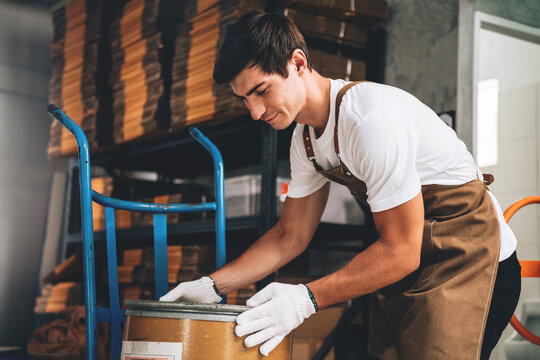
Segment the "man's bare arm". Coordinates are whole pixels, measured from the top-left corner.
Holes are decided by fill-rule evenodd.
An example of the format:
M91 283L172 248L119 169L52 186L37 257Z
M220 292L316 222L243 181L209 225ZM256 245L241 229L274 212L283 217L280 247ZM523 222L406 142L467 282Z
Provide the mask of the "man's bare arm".
M237 259L210 275L214 279L216 286L221 293L226 294L259 280L270 274L289 262L303 252L311 240L319 222L328 198L329 188L329 182L316 192L303 198L287 198L284 204L280 221L251 246Z
M320 309L336 303L344 301L373 292L400 280L418 268L420 261L420 256L422 240L424 219L424 212L422 195L420 192L416 197L401 205L385 211L373 213L374 219L380 238L373 244L355 257L345 266L336 272L308 284Z

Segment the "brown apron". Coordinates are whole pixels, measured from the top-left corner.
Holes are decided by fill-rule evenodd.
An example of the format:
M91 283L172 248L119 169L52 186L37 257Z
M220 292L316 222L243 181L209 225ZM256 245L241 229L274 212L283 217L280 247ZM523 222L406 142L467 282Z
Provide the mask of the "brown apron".
M432 360L447 359L479 360L485 326L498 265L500 241L498 220L485 183L477 179L462 185L423 185L421 189L425 212L425 218L421 254L421 264L417 270L403 279L372 294L370 311L369 352L382 359ZM308 126L304 126L303 137L307 156L313 163L317 172L330 180L346 186L359 203L368 208L366 184L352 175L340 158L337 137L339 109L344 92L357 83L350 83L339 91L336 102L334 146L341 165L324 171L316 162L313 150Z

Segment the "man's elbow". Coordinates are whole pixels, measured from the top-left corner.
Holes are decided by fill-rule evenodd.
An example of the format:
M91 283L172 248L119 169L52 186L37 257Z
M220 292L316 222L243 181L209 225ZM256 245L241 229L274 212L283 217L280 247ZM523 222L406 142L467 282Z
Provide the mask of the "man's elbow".
M413 244L404 248L402 254L402 258L400 262L402 265L402 269L406 276L415 271L419 268L421 261L421 246L418 246L414 240ZM421 238L420 243L421 245Z
M278 233L279 240L281 249L282 252L289 254L294 257L298 256L306 250L309 243L309 241L305 241L301 235L299 234L298 230L293 228L294 227L284 225L281 221L279 221L275 226Z

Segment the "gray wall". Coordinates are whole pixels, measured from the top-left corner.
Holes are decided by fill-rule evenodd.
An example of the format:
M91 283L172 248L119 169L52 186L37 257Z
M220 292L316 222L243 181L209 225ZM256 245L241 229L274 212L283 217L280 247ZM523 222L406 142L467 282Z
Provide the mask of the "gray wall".
M457 77L458 16L458 0L433 1L427 0L389 0L389 18L383 25L387 32L387 49L385 77L385 82L390 85L396 86L413 94L436 112L456 109Z
M50 70L48 49L52 36L50 13L0 1L0 345L17 345L25 343L32 324L32 311L36 295L39 265L41 254L51 165L46 155L50 123L46 111Z
M459 0L459 29L458 82L457 106L458 110L457 117L457 131L458 135L467 145L470 151L472 149L473 137L473 66L474 42L474 15L475 11L479 11L534 27L540 27L540 1L536 0Z

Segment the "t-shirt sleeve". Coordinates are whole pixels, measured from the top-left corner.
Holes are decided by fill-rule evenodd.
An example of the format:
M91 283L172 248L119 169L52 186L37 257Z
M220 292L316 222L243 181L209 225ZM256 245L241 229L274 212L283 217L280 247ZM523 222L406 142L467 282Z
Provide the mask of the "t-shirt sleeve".
M288 192L287 196L293 198L299 198L307 196L318 190L329 181L323 176L317 173L312 162L307 157L302 138L303 125L297 125L292 136L290 151L291 175L291 181L288 187Z
M349 136L345 142L349 142L346 146L349 158L352 164L351 172L365 182L367 188L368 202L373 212L378 212L390 209L400 205L414 198L421 191L421 183L415 166L417 146L416 124L413 119L393 108L382 108L373 112L360 121L348 121L352 129L345 129ZM354 111L349 110L346 116L355 116Z

